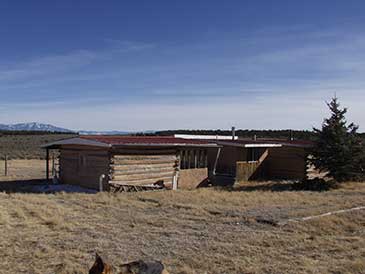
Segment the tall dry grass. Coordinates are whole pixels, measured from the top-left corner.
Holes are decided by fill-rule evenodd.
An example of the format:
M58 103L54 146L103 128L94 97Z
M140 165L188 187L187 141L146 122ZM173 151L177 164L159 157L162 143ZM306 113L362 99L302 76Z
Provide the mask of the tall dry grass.
M365 273L365 211L360 211L336 215L298 223L290 223L285 226L276 226L256 221L260 219L281 221L292 218L318 214L330 211L364 205L365 201L365 184L353 184L330 192L255 191L231 191L211 189L203 189L192 191L175 191L128 194L110 194L106 193L90 194L0 194L0 230L2 234L0 238L0 269L6 273L86 273L93 261L95 251L99 252L116 268L122 263L142 258L163 260L171 273L361 273Z

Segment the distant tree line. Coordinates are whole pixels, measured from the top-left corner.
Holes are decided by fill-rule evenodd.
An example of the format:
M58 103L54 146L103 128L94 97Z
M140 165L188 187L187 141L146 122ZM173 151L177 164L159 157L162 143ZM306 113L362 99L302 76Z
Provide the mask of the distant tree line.
M295 140L308 140L315 141L317 137L316 131L304 130L288 130L290 129L282 130L258 130L238 129L235 133L237 137L244 138L254 138L256 135L256 138L281 139L289 139L293 138ZM171 130L157 131L153 133L146 133L140 132L132 135L137 136L171 136L175 134L203 135L222 135L231 136L232 132L229 130L219 130L221 129L213 130L195 130L179 129L177 130ZM365 140L365 133L355 133L360 137Z
M241 138L254 138L256 135L256 138L282 139L291 139L289 138L304 140L315 140L315 134L313 131L305 130L257 130L239 129L235 130L235 135ZM222 130L218 129L216 130L188 130L180 129L178 130L172 130L158 131L154 133L145 134L141 133L135 134L138 136L144 135L145 136L170 136L176 134L203 135L222 135L231 136L232 134L231 130Z

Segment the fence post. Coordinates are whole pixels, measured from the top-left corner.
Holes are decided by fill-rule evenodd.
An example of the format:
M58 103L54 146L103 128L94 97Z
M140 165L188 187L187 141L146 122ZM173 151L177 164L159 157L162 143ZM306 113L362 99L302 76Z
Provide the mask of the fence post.
M55 164L55 156L53 152L52 155L52 177L53 179L56 175Z
M5 171L4 169L5 176L8 176L8 155L5 155Z
M49 177L49 150L47 147L46 152L46 176L47 184L50 178Z

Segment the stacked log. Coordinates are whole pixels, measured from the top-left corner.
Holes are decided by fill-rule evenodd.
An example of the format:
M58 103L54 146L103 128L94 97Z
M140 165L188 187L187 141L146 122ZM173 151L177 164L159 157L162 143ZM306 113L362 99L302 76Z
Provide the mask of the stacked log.
M111 157L110 172L110 183L113 185L136 186L149 186L160 185L171 186L178 169L178 157L174 154L167 154L151 155L145 154L141 155L127 154L120 155L116 154Z

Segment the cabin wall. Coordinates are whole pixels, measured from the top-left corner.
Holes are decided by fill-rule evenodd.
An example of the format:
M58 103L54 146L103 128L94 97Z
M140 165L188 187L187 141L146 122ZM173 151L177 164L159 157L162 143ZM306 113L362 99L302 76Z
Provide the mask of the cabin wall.
M191 148L178 149L174 148L170 149L156 148L129 148L115 150L103 149L96 149L85 147L65 146L60 149L60 182L67 184L77 185L85 187L99 190L99 179L102 174L108 175L110 183L124 185L128 185L143 186L163 183L167 189L172 189L174 180L178 180L177 185L179 189L192 189L202 185L208 179L207 156L207 151L203 149ZM183 152L188 156L188 162L195 163L192 165L181 168L181 156ZM103 185L104 191L109 189L108 178Z
M225 146L221 148L221 150L216 169L216 174L221 174L225 175L234 176L236 175L236 162L239 161L246 161L247 157L247 150L246 150L241 147Z
M123 149L123 150L112 151L111 164L111 169L110 173L111 177L111 182L115 184L130 185L152 185L156 183L163 183L168 188L172 188L173 179L176 174L179 164L179 160L175 149Z
M220 148L208 148L208 176L210 183L216 186L227 186L233 184L236 173L236 165L237 161L245 161L247 157L247 153L242 147L224 146ZM220 149L220 151L215 171L215 175L214 172L215 165L217 158L217 154Z
M305 148L295 147L288 147L284 146L277 148L270 148L268 158L265 160L266 176L271 179L296 179L300 180L305 179L307 169L306 164L307 153Z
M285 146L273 148L268 148L268 152L266 158L259 163L250 160L256 160L260 159L267 149L265 148L255 148L254 152L252 148L248 148L229 146L222 146L216 170L216 175L213 175L214 165L217 149L212 149L208 151L208 161L209 177L214 185L229 185L234 183L234 177L236 181L245 181L250 180L265 179L269 180L274 179L290 179L301 180L306 177L306 161L307 153L305 148L299 147L291 147Z
M109 155L107 150L96 150L83 148L79 147L80 148L64 148L60 149L59 162L59 171L60 181L65 184L77 185L88 188L95 189L99 190L99 179L102 174L108 175L109 171ZM103 185L103 189L108 190L109 186L106 179Z

